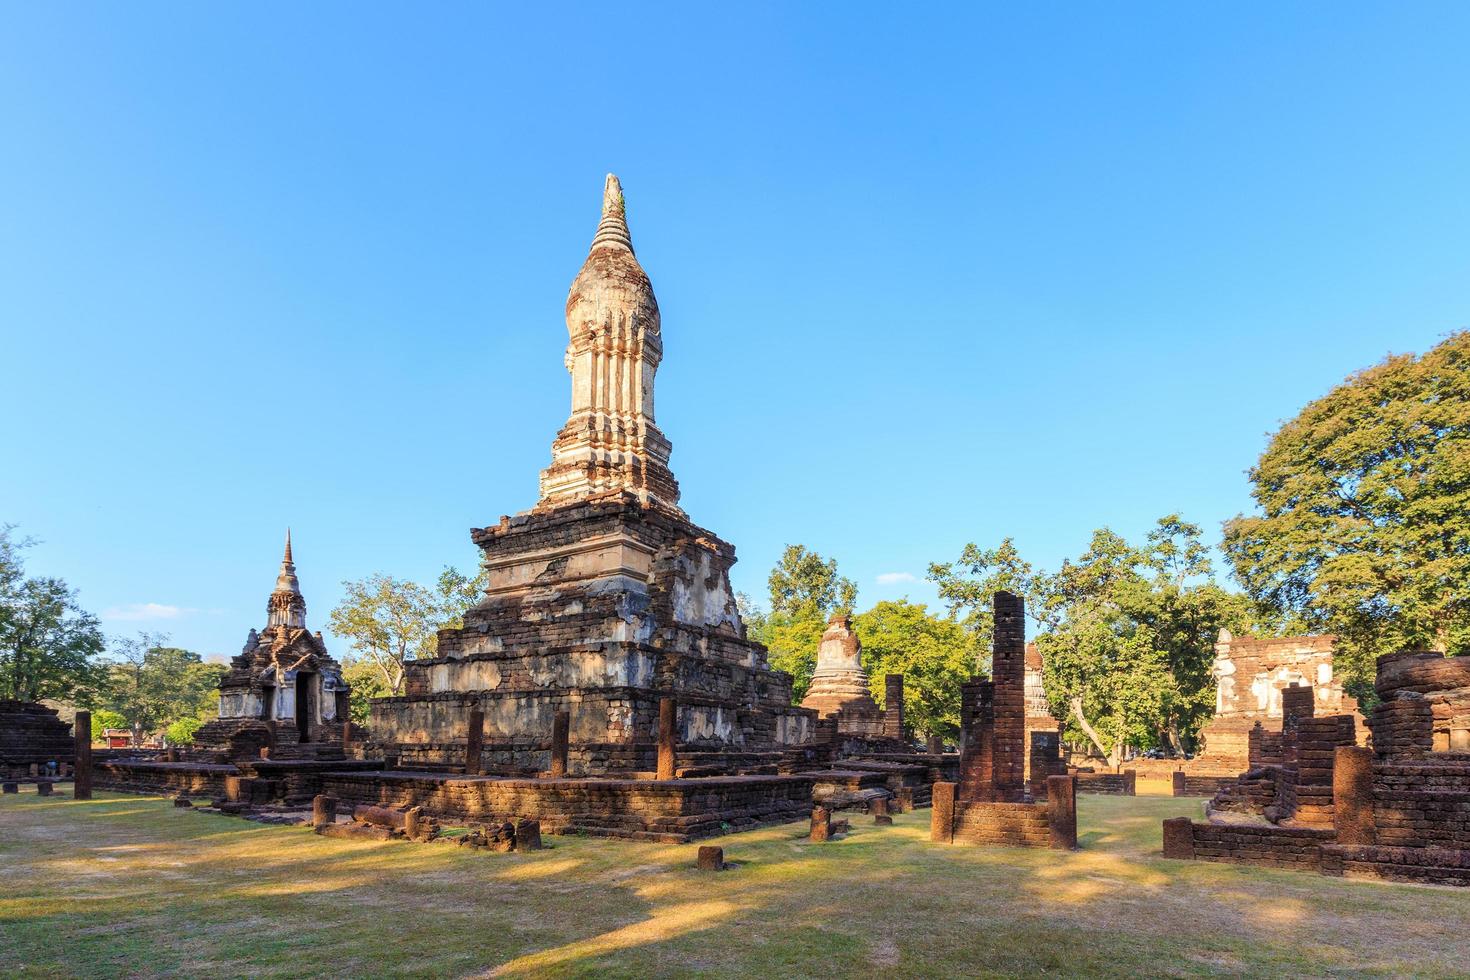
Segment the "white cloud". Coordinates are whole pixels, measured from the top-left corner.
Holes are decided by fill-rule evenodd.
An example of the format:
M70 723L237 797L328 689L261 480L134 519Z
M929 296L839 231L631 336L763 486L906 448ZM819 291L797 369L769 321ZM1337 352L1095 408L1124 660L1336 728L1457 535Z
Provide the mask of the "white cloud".
M876 580L879 584L890 585L904 583L912 583L918 581L917 577L910 573L906 572L887 572L877 575Z
M109 608L102 613L100 618L113 621L144 621L174 619L193 611L188 609L172 605L148 602L123 605Z

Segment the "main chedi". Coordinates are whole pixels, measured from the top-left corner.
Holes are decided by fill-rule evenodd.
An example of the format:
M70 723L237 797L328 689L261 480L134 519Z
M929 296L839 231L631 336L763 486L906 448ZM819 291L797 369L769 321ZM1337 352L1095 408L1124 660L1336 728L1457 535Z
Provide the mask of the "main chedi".
M791 678L769 668L763 646L747 640L728 578L735 548L690 522L679 506L679 486L669 468L670 444L654 422L654 380L662 355L660 314L651 284L634 254L619 181L606 179L600 223L565 304L569 339L565 360L572 382L571 414L552 445L552 464L541 473L539 500L532 509L471 533L488 577L485 597L465 615L463 627L439 632L437 656L406 663L404 696L374 700L368 722L377 746L405 766L453 765L463 761L471 709L483 711L482 769L505 773L547 769L554 717L563 710L570 715L569 771L577 776L653 770L660 698L676 698L679 752L697 754L701 764L732 767L811 739L814 714L791 705Z

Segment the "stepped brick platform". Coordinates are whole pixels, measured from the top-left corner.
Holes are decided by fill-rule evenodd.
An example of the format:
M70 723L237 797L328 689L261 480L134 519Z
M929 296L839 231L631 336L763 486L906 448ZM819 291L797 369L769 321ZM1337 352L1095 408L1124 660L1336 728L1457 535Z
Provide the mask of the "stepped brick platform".
M0 700L0 777L10 780L33 779L48 762L56 762L60 771L65 772L71 768L75 752L71 726L59 719L57 710L35 702Z
M814 778L809 775L777 776L744 776L671 780L594 778L522 779L487 776L470 777L427 772L333 773L324 775L322 793L352 804L372 804L398 808L417 806L442 819L493 822L529 818L538 820L544 833L573 833L679 843L762 826L805 819L811 815Z
M1105 795L1136 796L1137 773L1133 769L1120 772L1089 772L1079 771L1072 773L1077 783L1077 792Z
M358 771L367 772L381 769L381 762L342 760L259 760L234 763L214 763L195 761L172 762L135 759L113 759L93 762L94 788L103 790L151 795L178 795L217 798L228 798L228 781L232 779L260 784L261 790L251 798L260 803L297 803L309 800L319 793L323 776L329 772Z
M1372 716L1373 750L1356 746L1353 716L1313 717L1311 694L1304 689L1287 689L1283 732L1278 742L1255 733L1250 747L1255 761L1272 760L1250 770L1237 784L1211 801L1211 821L1165 820L1165 856L1308 868L1327 874L1470 886L1470 658L1411 651L1379 658L1376 688L1380 701ZM1227 812L1256 813L1280 825L1242 824Z

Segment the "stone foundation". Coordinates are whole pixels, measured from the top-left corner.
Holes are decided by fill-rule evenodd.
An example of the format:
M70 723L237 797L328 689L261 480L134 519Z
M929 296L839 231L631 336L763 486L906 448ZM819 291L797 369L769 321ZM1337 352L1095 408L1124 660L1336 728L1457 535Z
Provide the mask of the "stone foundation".
M460 777L434 773L390 772L386 773L330 773L324 778L322 792L349 804L373 804L397 808L417 806L441 819L481 822L510 821L524 817L538 819L545 833L574 833L678 843L807 818L811 813L813 781L811 776L753 776L679 780L587 779L513 779L493 777Z

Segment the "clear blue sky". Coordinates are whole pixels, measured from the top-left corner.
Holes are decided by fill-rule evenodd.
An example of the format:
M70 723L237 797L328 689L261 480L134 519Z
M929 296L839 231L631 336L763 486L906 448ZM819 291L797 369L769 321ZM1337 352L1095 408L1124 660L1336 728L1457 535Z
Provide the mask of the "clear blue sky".
M7 4L0 36L0 439L0 518L41 539L29 567L71 581L112 633L154 628L203 653L234 653L263 613L289 523L312 627L321 628L344 580L378 571L429 581L443 564L475 565L467 530L529 507L569 401L562 303L595 227L604 172L623 178L635 244L661 300L666 348L657 406L690 517L737 545L736 586L757 596L784 543L798 541L836 558L861 587L860 604L905 595L929 600L925 564L1012 534L1031 560L1052 567L1103 524L1132 537L1176 509L1208 529L1250 505L1245 474L1277 424L1351 372L1395 351L1422 351L1469 322L1470 4L1378 4L706 5L107 4Z

